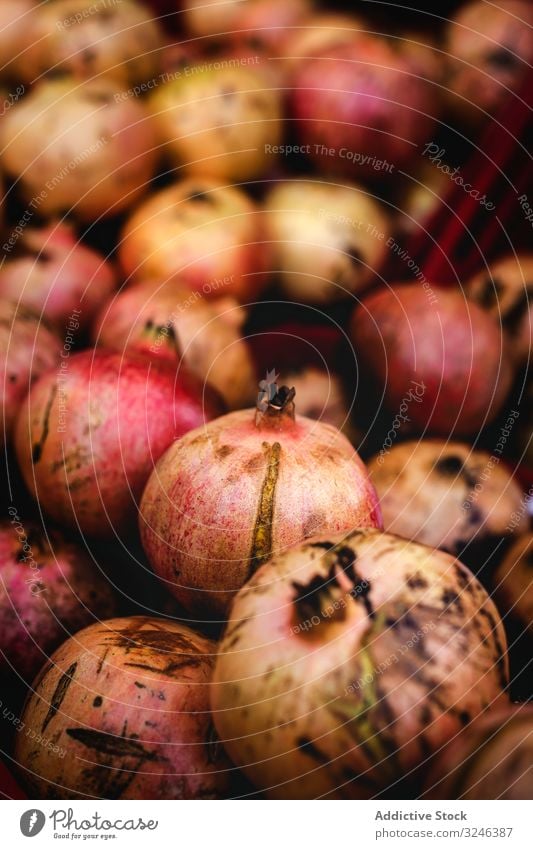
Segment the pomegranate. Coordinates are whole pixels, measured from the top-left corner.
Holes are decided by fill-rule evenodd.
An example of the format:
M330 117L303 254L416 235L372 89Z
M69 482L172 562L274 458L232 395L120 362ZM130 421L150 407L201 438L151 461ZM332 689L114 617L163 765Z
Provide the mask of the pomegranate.
M254 0L241 5L237 18L233 23L230 42L237 45L244 44L252 50L272 57L279 55L282 59L285 54L287 36L307 15L311 14L311 0L293 0L289 3L284 0Z
M92 79L101 75L112 77L117 83L126 87L131 84L150 80L158 72L160 52L163 44L162 31L156 19L146 6L136 0L128 0L95 2L91 0L55 0L55 2L40 4L33 17L33 43L23 66L23 79L29 81L48 71L70 73L79 79Z
M0 442L1 446L10 441L16 415L32 381L36 380L42 373L52 368L59 360L61 344L59 337L40 320L38 315L5 299L0 298L0 400L2 423Z
M437 103L431 84L419 76L418 67L406 56L402 56L383 39L359 35L350 43L333 45L327 52L327 57L315 56L298 66L294 75L291 114L295 121L301 142L309 146L309 155L327 172L370 177L391 173L394 168L402 168L416 155L418 145L430 138L434 126Z
M324 304L359 292L371 282L387 251L386 242L389 235L389 222L383 207L366 191L354 185L343 185L307 180L293 180L276 184L266 199L266 230L273 244L273 266L278 271L284 291L291 300L307 303Z
M529 361L532 341L533 308L532 304L533 292L533 254L522 254L517 257L509 255L492 264L485 270L474 276L465 286L466 295L490 313L508 334L510 352L518 364L525 364Z
M33 42L33 26L36 15L34 0L3 0L0 4L0 77L22 78L28 60L28 54Z
M226 35L233 31L242 12L243 4L242 0L214 0L207 5L203 0L186 0L181 4L182 14L185 27L192 35L202 37L217 35Z
M200 380L206 381L218 391L230 409L242 407L252 402L255 371L250 352L239 331L245 318L245 312L235 299L228 297L207 301L199 295L176 285L163 285L157 281L143 281L123 290L102 309L95 326L94 341L101 346L119 351L138 350L154 357L181 363Z
M137 616L107 620L86 628L61 646L38 676L26 705L22 718L28 731L17 735L15 754L21 773L35 798L66 798L143 799L212 799L225 795L231 768L214 736L209 715L209 688L216 644L177 621L155 618Z
M123 356L113 352L87 350L62 361L61 371L47 372L34 385L18 417L16 440L17 455L26 484L46 512L58 521L96 536L107 536L123 531L134 523L138 499L155 462L174 440L218 412L217 407L209 397L202 399L201 387L181 370L177 374L172 366L163 363L155 364L145 357Z
M319 532L335 532L362 526L378 526L381 520L377 500L364 466L351 444L335 427L294 415L294 390L277 387L270 374L262 384L257 409L232 412L176 441L159 461L148 482L142 498L140 524L143 547L155 571L186 609L224 616L233 595L271 555Z
M449 555L369 528L347 534L319 537L270 560L236 596L215 666L211 702L214 722L222 742L234 762L271 798L369 798L421 766L427 756L495 701L503 698L502 691L508 680L504 630L492 601L468 569Z
M472 554L494 547L495 543L511 533L511 518L521 505L522 491L506 468L500 463L501 447L492 454L472 449L469 445L451 441L432 440L428 441L408 441L389 448L385 447L369 463L369 473L379 496L385 530L405 538L443 549L463 559L469 550L472 561ZM527 527L527 517L522 516L518 529L523 530ZM477 556L478 566L483 565L483 559Z
M520 629L533 637L533 585L531 579L533 560L533 533L525 533L517 539L496 571L493 578L495 600L501 612L506 614ZM529 524L526 516L522 515L524 511L517 511L521 529L527 529Z
M526 800L531 798L531 781L530 776L533 753L533 707L526 705L514 706L510 705L488 714L469 725L447 745L437 759L425 782L426 790L422 797L432 799L490 800Z
M66 638L91 622L111 616L115 611L115 602L111 588L93 561L83 549L67 540L57 531L44 530L33 522L27 523L19 517L16 508L10 507L8 511L11 519L0 521L0 671L12 668L23 677L29 686L33 678L53 650Z
M254 300L265 284L269 259L264 241L262 213L240 188L220 185L209 179L186 179L158 192L142 203L129 219L122 234L119 251L120 260L126 274L139 278L174 279L187 287L208 297L233 296L242 301Z
M367 26L362 18L338 12L315 11L309 14L301 20L286 33L283 43L284 50L282 58L289 68L294 68L307 60L314 55L327 56L331 48L339 44L352 43L361 33L365 33Z
M231 181L244 180L259 176L272 164L274 149L280 142L282 123L280 94L271 79L251 57L228 56L188 67L178 76L159 86L150 97L150 107L159 139L173 162L188 174Z
M413 381L423 387L418 402L409 405L409 415L414 425L446 437L453 433L474 434L496 416L508 395L513 376L513 370L504 340L497 326L480 307L467 301L458 289L432 288L427 282L423 284L413 283L383 289L371 294L356 308L352 321L352 336L357 354L377 383L376 394L384 391L386 401L392 410L399 409Z
M127 208L146 187L153 173L157 153L153 127L142 103L136 98L118 99L114 82L103 78L78 84L73 77L44 80L12 107L3 119L2 136L4 168L11 176L17 179L32 214L55 215L69 211L85 220L116 214Z
M35 311L64 332L66 322L73 311L78 311L77 320L81 328L89 326L102 301L109 297L115 286L115 275L111 266L101 255L78 240L73 228L67 224L56 222L38 228L26 228L18 240L14 250L0 268L0 296L12 299Z
M447 53L447 72L445 80L448 106L454 116L470 127L474 127L495 114L511 93L517 91L525 77L533 60L533 9L528 0L508 0L504 5L488 4L481 0L474 0L462 5L445 30L445 49Z
M353 404L350 404L340 376L324 369L320 369L311 365L295 370L283 372L278 379L280 383L294 388L298 403L299 414L308 418L314 419L338 428L355 446L359 439L359 435L350 418Z

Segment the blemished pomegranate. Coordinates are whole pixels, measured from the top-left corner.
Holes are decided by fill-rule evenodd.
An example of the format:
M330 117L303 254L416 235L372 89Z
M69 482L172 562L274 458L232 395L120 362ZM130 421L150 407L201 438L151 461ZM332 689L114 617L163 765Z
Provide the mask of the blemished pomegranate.
M82 219L92 221L100 216L116 215L133 204L134 200L146 189L152 176L158 154L153 125L145 108L138 98L123 96L113 81L103 78L90 80L81 84L73 77L43 80L9 110L3 118L1 135L4 167L7 173L17 180L21 191L33 214L52 216L69 212Z
M0 268L0 297L6 297L27 307L57 326L64 334L66 324L73 311L76 310L76 321L83 329L90 325L97 310L111 294L116 285L114 269L100 254L79 240L71 226L56 221L40 228L26 228L18 240L14 249Z
M88 554L57 531L41 527L20 517L15 507L9 507L9 519L0 522L0 670L14 669L30 685L35 675L56 648L66 639L82 628L95 621L112 616L117 610L111 586Z
M65 365L46 374L34 384L18 416L16 439L17 458L27 486L48 515L67 526L78 527L86 534L107 537L134 527L138 500L155 463L173 440L218 414L220 408L208 390L181 370L164 363L157 364L145 357L88 349L65 360Z
M424 799L498 800L526 800L531 798L531 765L533 758L533 707L524 704L519 706L511 705L491 712L469 725L442 750L425 781Z
M240 188L221 185L217 182L206 178L190 178L179 182L154 194L137 208L126 223L120 242L119 253L121 264L126 274L137 279L155 278L164 281L173 280L208 298L231 295L244 302L254 300L267 282L266 273L269 263L268 246L264 244L263 213Z
M136 616L108 620L92 625L65 642L42 669L26 704L22 719L29 732L17 735L15 755L21 775L36 798L60 798L123 799L210 799L225 796L232 767L215 738L209 716L209 690L216 644L177 621Z
M156 17L146 4L130 0L97 3L90 0L55 0L55 2L40 4L33 15L33 39L25 61L21 66L22 78L29 81L49 71L69 73L79 79L93 79L103 75L108 76L126 88L130 84L149 81L158 72L160 53L163 43L162 32Z
M333 533L363 526L380 526L381 518L375 493L362 462L348 440L335 427L295 415L292 389L277 386L269 374L261 384L257 408L230 413L174 442L158 463L147 484L141 503L140 528L143 547L155 572L187 610L224 616L233 595L270 556L318 533Z
M438 105L431 83L424 80L411 60L393 49L384 39L359 35L350 43L333 45L326 55L311 57L295 69L291 101L291 114L301 143L309 146L309 155L326 172L346 175L351 179L380 177L406 165L415 156L421 143L431 137Z
M123 290L103 307L96 321L93 337L95 344L118 351L137 350L157 359L161 358L176 364L181 363L202 382L206 381L218 391L229 409L241 408L250 404L254 397L255 369L250 350L239 334L247 313L234 298L224 297L208 301L200 295L175 284L165 286L158 281L142 281Z
M356 185L328 183L315 180L300 179L280 182L269 193L266 200L266 230L271 243L273 269L278 273L284 292L294 301L321 304L338 300L362 291L373 279L388 250L386 243L390 233L389 221L385 210L371 194Z
M465 286L466 295L485 309L506 332L509 339L509 347L511 354L518 364L526 364L529 359L532 345L533 327L533 254L520 254L516 257L511 255L502 258L469 280Z
M8 300L0 298L0 404L2 420L1 425L0 446L10 442L17 413L31 383L43 373L53 368L60 358L61 341L58 335L44 324L37 314Z
M527 515L522 515L516 527L512 529L512 518L520 509L523 497L521 489L501 460L499 454L472 449L469 445L448 440L422 440L403 442L390 448L386 446L368 463L369 474L379 496L385 530L402 537L445 550L465 560L467 549L480 553L485 545L489 547L515 531L519 533L528 527ZM478 557L479 568L483 565L483 559ZM515 417L510 420L510 426L514 425ZM502 436L504 445L508 437Z
M257 572L235 598L221 644L214 673L211 706L219 737L235 764L271 798L367 798L394 786L458 731L502 696L508 678L505 635L496 608L483 588L465 566L447 554L371 529L364 529L346 535L322 536L273 558Z
M528 633L533 639L533 584L532 580L533 564L533 534L527 532L517 538L507 553L503 561L493 575L494 598L500 611L523 632ZM511 519L511 527L517 521L516 532L526 531L530 525L523 509L516 511L515 517Z
M259 176L275 162L274 149L280 143L282 128L281 98L270 74L264 72L253 56L221 57L185 69L180 75L157 87L150 98L149 103L158 138L171 160L187 174L231 181L245 180Z
M533 9L528 0L509 0L504 4L499 5L473 0L462 5L446 27L444 41L446 64L445 90L449 111L465 125L471 128L479 125L497 113L499 107L512 97L512 93L517 91L528 73L533 57Z
M414 381L422 387L417 403L409 404L409 416L414 426L427 429L433 434L447 437L453 434L475 434L498 414L509 392L513 377L513 369L505 340L496 324L477 304L467 301L460 289L435 287L426 282L386 287L367 296L356 309L352 318L351 329L355 349L363 365L375 379L377 398L383 393L390 410L398 410Z

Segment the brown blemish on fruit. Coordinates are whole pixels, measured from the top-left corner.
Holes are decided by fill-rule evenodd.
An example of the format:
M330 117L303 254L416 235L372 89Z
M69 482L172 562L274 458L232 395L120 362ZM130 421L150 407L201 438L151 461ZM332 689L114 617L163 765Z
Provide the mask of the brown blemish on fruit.
M44 445L49 433L49 422L51 411L51 409L57 393L57 385L55 382L48 397L44 412L41 434L40 439L32 446L32 459L33 463L38 463L41 458Z
M275 491L278 478L281 453L281 445L278 441L271 445L264 441L263 450L267 458L267 467L261 490L257 514L253 532L250 556L249 578L260 565L268 559L272 550L272 540L273 518L275 503Z
M77 662L74 662L60 678L53 693L49 708L41 728L41 732L44 732L49 723L56 714L60 707L63 701L74 676L77 666Z
M67 735L83 745L102 754L117 757L132 757L150 761L160 761L161 759L156 753L147 749L139 742L131 738L126 738L114 735L109 733L81 727L77 728L66 729Z

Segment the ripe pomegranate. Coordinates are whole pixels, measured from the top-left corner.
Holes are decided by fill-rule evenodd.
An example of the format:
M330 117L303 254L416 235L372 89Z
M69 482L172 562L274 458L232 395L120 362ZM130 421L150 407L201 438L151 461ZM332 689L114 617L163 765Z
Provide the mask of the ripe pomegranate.
M144 191L153 173L157 153L153 126L142 103L136 98L122 99L113 81L104 79L88 81L80 85L73 77L43 80L4 115L2 131L4 169L17 180L32 213L51 216L69 211L85 220L117 214L131 205L137 196Z
M8 508L10 519L0 521L0 670L15 669L29 685L40 668L62 641L93 621L112 616L115 611L115 602L111 588L87 553L54 530L44 530L33 522L28 523L20 519L15 508Z
M65 331L65 324L74 309L78 311L77 320L81 328L89 326L103 300L109 297L115 286L115 274L110 264L98 253L78 240L73 228L67 224L55 222L39 228L26 228L18 240L14 250L0 268L0 296L21 303Z
M157 20L145 5L134 0L124 0L98 3L93 0L57 0L40 5L33 16L33 42L23 66L23 79L29 81L48 71L70 73L79 79L92 79L101 75L109 76L125 87L131 84L150 80L158 72L160 52L163 44L162 32Z
M47 370L52 369L59 359L61 344L59 337L40 320L38 315L0 297L0 402L2 421L0 440L1 447L10 441L16 415L31 383Z
M173 162L188 174L231 181L245 180L261 175L273 162L272 147L278 145L281 139L282 120L280 95L272 80L252 58L228 56L186 68L180 75L157 87L150 98L150 107L158 137Z
M422 797L431 799L492 800L526 800L531 798L531 764L533 756L533 707L527 705L509 706L487 714L467 727L447 745L438 757L425 782L426 790Z
M300 415L337 427L355 446L358 441L359 435L351 420L351 415L353 404L350 404L340 376L334 373L309 365L299 369L283 372L279 378L279 382L284 385L289 385L295 389L295 394L298 399L298 410Z
M521 631L528 632L533 638L533 585L531 579L533 563L533 533L523 533L514 543L507 553L503 561L496 571L493 578L494 596L499 610L509 616L510 620L517 624ZM529 523L526 516L522 515L524 511L518 511L517 516L520 522L519 530L528 528Z
M503 5L488 4L481 0L473 0L461 6L446 28L444 45L447 55L447 72L445 82L448 106L452 113L465 124L472 127L480 124L490 116L494 115L511 93L517 91L525 77L533 60L533 9L528 0L509 0Z
M18 417L16 440L17 455L26 484L46 512L58 521L96 536L109 536L130 527L135 520L138 500L154 464L172 441L211 417L218 409L209 396L202 398L202 388L181 370L177 374L173 367L164 363L156 364L144 357L125 356L112 352L88 350L63 360L61 372L48 372L34 385Z
M284 291L291 300L307 303L324 304L359 292L371 282L387 251L386 241L389 235L389 222L383 207L366 191L354 185L343 185L307 180L293 180L276 184L266 199L266 228L268 236L272 242L273 266L279 274Z
M22 719L28 731L17 735L15 757L26 783L36 798L60 798L147 799L212 799L225 795L231 767L215 740L209 717L209 689L216 644L180 623L164 619L137 616L104 621L84 629L62 645L41 672L26 704Z
M369 528L342 535L322 536L276 557L261 568L235 598L216 663L211 698L213 718L221 740L233 761L271 798L369 798L420 766L428 755L499 698L508 681L504 630L492 601L467 568L447 554Z
M140 524L143 547L155 571L186 609L224 615L233 595L273 553L277 553L319 532L332 533L362 526L378 526L381 520L377 500L363 464L348 440L335 428L294 414L293 391L270 382L269 375L262 385L257 409L230 413L176 441L159 461L147 484L142 498Z
M511 533L510 523L515 511L520 509L522 498L521 489L506 468L500 464L500 454L474 450L468 445L451 441L429 440L425 441L409 441L384 449L370 461L368 468L373 483L379 496L385 530L405 538L445 550L465 560L467 551L478 553ZM524 530L527 526L527 517L522 516L518 529ZM478 566L484 561L478 556Z
M517 257L510 255L503 258L493 264L487 269L474 276L465 286L466 295L491 314L497 322L508 334L510 352L518 364L526 364L529 360L532 344L533 306L533 254L523 254Z
M424 387L419 402L410 404L409 415L414 425L446 437L452 434L474 434L496 416L507 396L513 377L513 371L504 340L494 322L475 304L467 301L458 289L431 288L428 284L410 283L380 290L367 296L355 310L352 321L352 336L357 354L377 383L376 394L384 393L386 401L393 411L400 407L413 381Z
M242 301L254 300L267 281L265 274L269 261L264 239L262 214L251 200L238 188L220 185L210 179L199 178L184 180L154 194L140 205L127 222L120 241L119 256L125 274L139 278L152 278L164 281L172 279L207 297L233 296Z
M158 359L163 359L176 364L181 363L202 382L206 381L218 391L230 409L242 407L252 402L254 395L255 371L250 351L240 335L240 330L245 318L245 312L235 299L228 297L207 301L200 295L175 285L164 286L158 281L142 281L123 290L102 308L96 323L93 336L95 344L118 351L136 350Z
M402 56L383 39L359 35L350 43L333 45L326 56L316 56L299 65L294 75L291 112L302 143L309 145L309 153L324 171L356 177L360 175L370 177L404 167L417 153L418 145L430 138L435 121L437 102L431 85L420 76L416 65L406 56Z

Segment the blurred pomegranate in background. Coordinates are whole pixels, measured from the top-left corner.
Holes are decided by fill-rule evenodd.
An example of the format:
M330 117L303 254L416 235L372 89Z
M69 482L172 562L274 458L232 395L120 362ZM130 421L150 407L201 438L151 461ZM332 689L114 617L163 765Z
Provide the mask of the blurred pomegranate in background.
M270 375L261 385L257 407L228 414L174 442L157 465L148 482L142 498L140 522L142 545L157 575L187 610L224 616L233 596L267 558L317 533L334 533L364 526L378 527L381 520L377 499L363 463L349 441L334 427L294 414L293 391L270 382Z
M116 606L111 587L103 576L98 566L82 548L70 542L55 530L44 530L34 523L21 520L15 508L9 508L10 520L0 521L0 671L12 669L30 685L37 672L61 642L93 621L113 616Z
M519 254L518 256L510 255L490 264L488 268L480 272L465 284L465 294L488 312L508 335L510 353L518 364L528 364L530 357L533 329L533 254Z
M60 356L61 341L54 331L46 326L37 314L4 299L0 299L0 401L2 420L0 439L1 446L10 442L15 419L31 383L43 373L54 367Z
M150 97L149 104L158 137L170 159L188 174L233 181L244 180L259 176L276 161L270 148L279 144L282 130L280 96L271 76L263 71L253 56L236 57L228 54L187 68L177 77L159 86Z
M404 166L417 154L419 144L431 137L438 109L438 100L433 86L420 77L418 66L390 46L384 39L359 36L350 43L336 45L327 51L327 57L313 57L298 66L294 74L291 113L300 141L309 146L309 155L325 172L342 174L356 179L360 176L377 178Z
M359 439L359 435L351 420L351 406L344 387L340 376L326 369L320 369L310 365L294 370L282 372L279 377L279 384L294 387L298 403L298 410L300 415L337 427L356 447Z
M34 45L34 38L33 25L36 15L37 0L3 0L0 4L0 77L27 79L26 70L28 63L29 50Z
M93 0L56 0L51 3L40 3L32 16L32 41L20 68L22 78L30 82L49 71L69 73L79 79L93 79L103 75L109 76L125 87L136 82L148 81L158 72L163 36L159 23L147 4L131 0L111 0L98 3Z
M493 576L494 598L501 612L523 632L527 633L533 639L533 584L531 578L533 563L533 534L529 532L524 534L517 539L507 553L503 561ZM517 532L528 530L529 526L527 511L519 508L511 519Z
M188 370L203 382L207 382L219 392L230 410L251 404L256 394L255 370L249 349L239 334L246 316L244 310L235 299L228 297L207 301L201 296L175 284L165 285L155 281L143 281L123 290L101 309L93 334L95 344L118 351L137 350L157 359L161 358L177 365L182 362Z
M118 91L113 81L102 78L80 84L73 78L44 80L12 107L4 117L1 132L3 149L2 160L6 172L16 179L24 198L31 206L32 211L46 216L62 214L67 211L85 220L117 214L130 206L140 193L145 191L153 174L157 153L153 127L141 102Z
M122 266L127 275L138 278L152 278L164 281L174 280L184 286L209 298L232 296L244 302L254 301L267 282L265 273L269 263L268 246L264 244L263 213L245 193L236 187L224 186L208 178L190 178L155 193L137 208L126 223L119 246L119 255Z
M312 12L312 0L292 0L288 2L284 0L250 0L242 4L234 21L229 38L231 46L243 44L252 50L272 57L278 55L283 58L286 48L286 40L295 27Z
M533 61L533 7L529 0L509 0L503 5L487 3L482 0L473 0L462 5L445 30L446 70L445 81L448 107L454 116L467 126L474 127L496 114L500 106L509 98L509 94L518 90Z
M409 404L409 418L416 427L447 437L453 433L475 435L498 414L511 388L513 369L504 338L493 320L477 305L467 301L460 290L431 287L427 281L385 288L367 296L354 312L351 327L354 346L367 372L374 380L376 398L383 392L388 407L393 411L399 408L410 390L416 393L418 402Z
M109 297L115 286L115 274L110 264L99 254L78 239L73 228L67 224L56 222L38 228L27 227L20 236L14 249L0 268L0 295L22 304L62 329L73 310L77 311L77 320L81 328L89 326L103 300Z
M157 364L142 356L125 356L112 352L88 350L65 359L61 374L51 371L35 383L19 414L16 438L17 456L26 484L45 512L57 521L91 535L107 537L134 528L138 500L154 464L174 439L207 421L221 410L209 392L186 374L165 363Z
M371 282L387 251L387 239L389 235L389 222L384 208L364 189L352 184L337 184L304 179L275 183L266 199L266 231L272 243L273 267L279 276L285 295L297 302L323 304L335 301L360 292Z
M339 44L353 43L355 38L366 31L368 24L361 18L338 12L317 11L309 14L288 30L283 41L283 53L281 57L286 65L290 68L294 68L312 56L326 56L331 48Z

